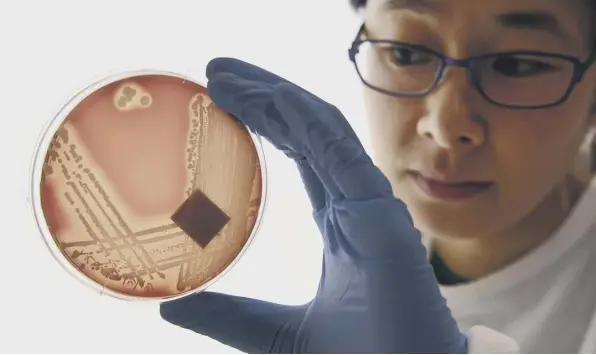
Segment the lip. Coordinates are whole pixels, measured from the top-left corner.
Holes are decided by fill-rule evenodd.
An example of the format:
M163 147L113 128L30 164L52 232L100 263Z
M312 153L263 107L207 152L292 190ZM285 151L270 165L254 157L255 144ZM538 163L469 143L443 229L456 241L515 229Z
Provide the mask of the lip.
M410 173L415 183L424 193L433 198L443 200L462 200L471 198L487 191L493 184L492 182L484 181L469 181L450 179L435 179L427 177L418 172L412 171Z

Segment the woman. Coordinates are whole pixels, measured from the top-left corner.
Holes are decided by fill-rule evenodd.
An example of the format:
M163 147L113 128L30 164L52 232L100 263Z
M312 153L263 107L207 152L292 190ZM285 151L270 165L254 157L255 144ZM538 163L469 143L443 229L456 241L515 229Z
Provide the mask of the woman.
M164 319L247 352L407 352L411 353L476 352L596 352L596 280L590 272L596 269L596 184L577 179L573 173L578 151L596 122L595 7L591 0L503 0L499 1L373 0L350 2L363 9L364 23L349 53L365 86L364 97L373 138L374 166L341 114L332 106L280 78L248 64L232 59L214 59L207 68L212 99L297 161L325 244L322 278L316 297L306 305L290 307L206 292L161 306Z

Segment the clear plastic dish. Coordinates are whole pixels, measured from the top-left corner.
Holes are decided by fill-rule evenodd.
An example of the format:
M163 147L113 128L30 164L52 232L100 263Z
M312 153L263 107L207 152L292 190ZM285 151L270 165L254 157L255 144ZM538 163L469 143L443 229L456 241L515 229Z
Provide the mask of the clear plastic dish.
M223 276L241 257L257 233L265 206L266 188L266 166L260 139L238 121L215 106L207 96L205 85L179 74L155 70L119 73L90 85L68 102L45 128L35 151L30 188L32 207L39 230L51 254L71 275L101 294L132 301L168 301L203 291Z

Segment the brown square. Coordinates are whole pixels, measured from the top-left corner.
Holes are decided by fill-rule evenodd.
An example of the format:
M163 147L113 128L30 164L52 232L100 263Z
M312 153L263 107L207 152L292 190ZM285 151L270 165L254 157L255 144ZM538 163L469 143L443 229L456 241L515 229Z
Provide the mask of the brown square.
M184 201L171 218L187 235L204 249L209 243L221 230L228 222L230 218L214 203L204 194L200 190L196 190L188 199Z

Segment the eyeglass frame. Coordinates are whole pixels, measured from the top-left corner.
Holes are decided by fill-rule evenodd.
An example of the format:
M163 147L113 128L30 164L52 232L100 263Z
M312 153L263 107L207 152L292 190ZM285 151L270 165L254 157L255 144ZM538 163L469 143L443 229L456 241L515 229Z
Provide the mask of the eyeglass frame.
M540 51L518 51L498 52L475 56L459 59L450 57L444 54L424 46L399 41L378 39L362 39L365 31L365 24L363 23L360 28L348 51L349 59L354 65L360 79L366 86L374 90L393 97L412 98L424 97L431 93L438 85L444 76L445 70L449 67L460 67L465 69L469 72L471 83L484 99L493 104L502 107L512 109L526 110L545 109L560 105L567 101L574 89L581 81L590 67L596 60L596 48L593 49L586 60L582 60L576 57L556 53L552 53ZM481 85L474 70L474 65L477 61L488 58L502 56L505 55L532 55L565 60L573 64L573 73L566 91L560 99L549 104L537 105L511 105L501 103L492 99L486 94ZM380 44L392 44L406 47L418 50L434 55L440 59L440 65L436 73L432 85L426 90L422 92L410 93L400 93L375 86L369 83L364 79L356 61L356 57L359 52L359 48L363 43Z

